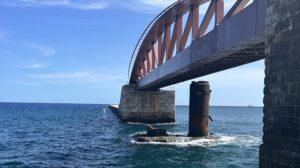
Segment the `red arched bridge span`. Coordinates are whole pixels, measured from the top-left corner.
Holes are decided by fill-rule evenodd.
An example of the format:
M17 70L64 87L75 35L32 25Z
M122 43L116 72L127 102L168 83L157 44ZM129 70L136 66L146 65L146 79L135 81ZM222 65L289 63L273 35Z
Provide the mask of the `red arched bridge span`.
M130 62L129 69L129 84L136 84L137 90L149 90L156 89L213 73L245 64L265 58L265 33L266 5L265 0L237 0L225 15L224 0L180 0L171 5L156 17L149 25L141 37L135 49Z

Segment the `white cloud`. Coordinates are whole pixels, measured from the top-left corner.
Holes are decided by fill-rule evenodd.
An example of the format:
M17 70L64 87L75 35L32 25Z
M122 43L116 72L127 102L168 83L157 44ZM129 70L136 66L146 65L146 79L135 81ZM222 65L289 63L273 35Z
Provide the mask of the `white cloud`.
M170 5L177 1L178 0L125 0L127 1L121 0L115 0L114 3L116 5L119 7L124 8L135 11L144 13L157 14ZM226 0L224 1L225 11L228 11L233 5L236 1L237 0ZM205 14L210 2L208 2L200 6L200 14L204 15Z
M115 0L113 5L117 6L118 7L134 11L143 13L156 14L157 14L165 8L175 2L177 1L175 0L125 0L127 1L121 0Z
M99 10L105 8L109 3L109 1L105 0L106 1L102 0L4 0L0 5L4 6L19 7L60 7L76 9L85 10Z
M90 3L74 4L69 6L71 7L84 10L100 10L106 8L108 4L108 2L92 2L94 3Z
M168 6L177 1L178 0L2 0L4 1L0 3L0 5L4 6L8 6L31 7L61 7L77 9L86 10L100 10L105 8L109 6L113 6L143 13L157 14ZM225 0L225 10L227 10L233 5L236 0ZM206 13L201 11L201 14ZM205 5L208 6L208 4Z
M44 85L42 83L34 82L27 81L17 80L13 80L9 82L21 85L30 86L36 87Z
M142 3L146 5L155 6L167 6L177 1L175 0L141 0L141 4Z
M26 65L24 66L20 66L20 68L25 69L36 69L45 68L46 66L47 65L37 63L33 63L33 64Z
M33 80L35 80L45 83L45 84L60 85L74 84L75 83L82 84L86 84L94 88L97 86L97 87L106 86L111 86L113 87L118 86L122 84L125 84L126 80L126 74L122 74L121 72L111 71L92 71L86 70L84 71L60 72L46 73L41 73L29 74L25 75Z
M56 51L53 47L36 42L22 41L17 41L13 40L8 36L7 32L3 31L0 30L0 41L4 42L9 45L14 46L14 48L19 47L24 47L38 51L41 55L46 56L51 56L55 54L56 52Z
M28 46L29 47L34 49L38 51L44 56L51 56L55 54L56 52L57 51L53 48L49 46L34 42L33 43L29 43L27 44Z
M39 69L47 67L47 65L46 64L34 63L29 64L23 63L19 63L21 64L7 65L7 64L0 66L4 68L15 69L24 69L26 70Z
M13 40L10 38L9 37L7 32L3 31L0 28L0 41L4 42L9 45L14 46L14 48L19 47L24 47L28 48L33 49L39 52L44 56L51 56L55 54L56 52L56 50L50 46L46 45L36 42L23 41L23 42Z
M31 4L44 5L67 5L71 2L68 0L20 0L18 1Z

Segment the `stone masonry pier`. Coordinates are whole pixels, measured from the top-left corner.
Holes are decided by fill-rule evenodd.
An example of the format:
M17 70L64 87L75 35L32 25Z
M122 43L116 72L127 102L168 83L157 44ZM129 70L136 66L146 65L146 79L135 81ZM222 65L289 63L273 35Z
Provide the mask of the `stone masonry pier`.
M264 95L264 128L263 143L260 148L260 167L263 168L299 168L300 166L300 0L267 0L267 9L266 32L269 36L266 45L266 58L265 62L266 66L265 73L266 73Z
M135 91L135 85L129 85L124 85L122 88L121 98L120 102L118 115L121 120L127 122L153 123L166 123L175 122L175 91L166 90L148 91Z

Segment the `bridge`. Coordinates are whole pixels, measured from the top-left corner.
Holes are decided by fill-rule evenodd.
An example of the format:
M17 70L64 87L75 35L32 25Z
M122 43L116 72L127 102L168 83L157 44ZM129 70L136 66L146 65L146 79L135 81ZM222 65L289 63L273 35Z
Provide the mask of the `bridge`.
M172 4L152 20L138 41L130 61L128 73L129 79L128 84L123 86L119 106L113 106L115 113L124 121L154 123L175 121L175 91L159 89L160 88L249 63L266 58L265 63L264 116L263 143L260 147L259 163L261 167L299 167L300 163L300 75L300 0L235 0L235 4L227 11L224 6L224 0L181 0ZM189 136L204 136L208 134L210 87L208 81L192 82L190 89L189 128Z
M160 88L203 76L266 58L265 57L265 46L266 36L265 32L266 10L266 0L236 0L231 9L225 9L225 0L179 0L168 7L152 20L140 38L135 48L130 61L128 71L129 81L128 85L123 86L122 91L120 105L120 112L119 116L125 121L138 122L149 122L153 123L162 122L175 122L175 92L170 90L161 90ZM194 103L197 108L206 114L206 124L209 117L207 112L209 104L209 97L205 96L207 100L203 100L192 92L204 92L208 94L209 83L205 82L193 83L194 91L190 90L190 107L194 99L195 100L208 102L202 106L197 107L199 103ZM190 118L196 118L192 113L190 108ZM196 123L201 122L197 120L194 125L200 125Z
M176 2L167 8L151 22L141 37L132 56L129 67L130 84L136 84L138 90L151 90L174 84L238 66L259 60L265 58L265 34L266 0L237 0L231 9L224 16L224 0L184 0ZM208 28L213 26L213 30Z

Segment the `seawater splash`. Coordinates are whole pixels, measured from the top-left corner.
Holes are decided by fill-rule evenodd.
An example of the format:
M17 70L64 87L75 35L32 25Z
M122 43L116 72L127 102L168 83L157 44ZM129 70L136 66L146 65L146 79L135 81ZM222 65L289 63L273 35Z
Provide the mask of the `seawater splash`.
M236 137L236 141L234 141L233 145L235 145L243 147L251 147L258 146L262 143L262 139L261 137L257 137L249 135L236 135L237 139Z
M154 140L149 142L138 142L137 140L133 139L131 141L132 144L153 145L160 145L179 146L184 147L191 146L208 147L212 147L222 145L230 145L247 147L254 146L258 146L261 142L261 138L248 135L234 135L236 136L220 134L215 134L210 137L198 138L187 137L186 134L182 133L172 133L168 132L168 135L172 137L170 141L164 142L158 142ZM137 135L142 134L146 134L146 132L138 132L136 133L131 135L132 138Z
M234 137L223 136L215 135L207 137L199 138L195 138L186 136L186 134L180 133L172 133L168 132L168 137L163 137L163 139L167 140L164 142L158 142L156 138L152 138L151 137L150 142L139 142L135 139L133 139L130 141L134 144L143 144L162 145L166 145L185 146L197 146L208 147L215 146L221 144L225 144L229 143L235 139ZM132 139L134 136L145 134L145 132L139 132L132 135L131 134Z
M136 123L132 122L126 122L127 124L136 125L142 125L149 126L147 125L160 126L175 125L179 124L174 122L172 123L163 123L149 124L134 122Z

